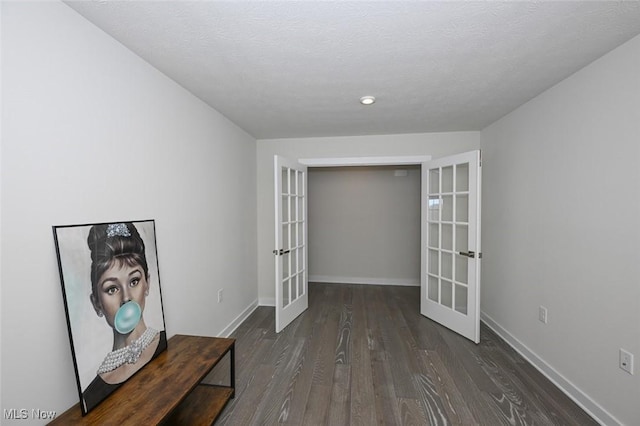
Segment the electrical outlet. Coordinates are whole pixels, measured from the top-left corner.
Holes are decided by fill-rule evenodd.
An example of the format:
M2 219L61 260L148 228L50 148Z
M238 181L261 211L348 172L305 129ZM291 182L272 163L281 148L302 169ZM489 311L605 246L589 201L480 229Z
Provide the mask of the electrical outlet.
M539 321L540 321L545 324L547 324L547 316L548 312L546 307L542 306L540 306L539 309Z
M634 370L633 366L634 362L634 355L629 352L621 348L620 347L619 354L619 367L623 370L632 375L634 374Z
M223 300L223 289L219 289L217 296L218 302L219 303L221 303Z

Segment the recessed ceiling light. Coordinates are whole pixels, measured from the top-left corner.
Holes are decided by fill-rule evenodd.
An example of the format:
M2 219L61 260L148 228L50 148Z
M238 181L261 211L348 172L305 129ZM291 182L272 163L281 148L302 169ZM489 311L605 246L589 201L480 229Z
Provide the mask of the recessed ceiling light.
M360 103L364 105L370 105L374 103L375 103L376 100L374 96L364 96L360 98Z

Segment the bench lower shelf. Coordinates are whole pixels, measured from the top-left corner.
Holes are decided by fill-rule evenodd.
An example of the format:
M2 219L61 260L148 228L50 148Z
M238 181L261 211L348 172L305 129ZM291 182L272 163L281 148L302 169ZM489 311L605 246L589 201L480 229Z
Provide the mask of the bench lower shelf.
M196 387L178 407L164 420L163 424L172 425L210 426L213 423L229 401L234 396L234 390L230 388L201 384Z

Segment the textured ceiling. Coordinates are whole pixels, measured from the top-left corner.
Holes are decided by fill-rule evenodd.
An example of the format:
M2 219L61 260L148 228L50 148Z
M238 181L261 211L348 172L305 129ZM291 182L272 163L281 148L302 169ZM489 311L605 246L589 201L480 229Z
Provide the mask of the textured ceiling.
M258 139L292 137L412 133L443 131L480 130L640 32L640 2L582 1L552 2L526 2L398 1L392 2L328 1L66 1L69 6ZM357 102L362 95L375 95L378 101L367 108Z

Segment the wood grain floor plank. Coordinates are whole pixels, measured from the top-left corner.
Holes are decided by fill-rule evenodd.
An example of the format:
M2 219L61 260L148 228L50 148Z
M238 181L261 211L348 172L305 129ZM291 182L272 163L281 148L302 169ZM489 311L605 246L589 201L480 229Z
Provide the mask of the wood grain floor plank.
M296 371L288 390L289 398L288 414L284 422L291 425L299 425L303 424L304 416L313 380L313 366L317 359L324 342L322 337L323 329L323 324L314 321L310 333L307 337L303 350L302 355L296 367Z
M431 320L421 315L415 313L420 311L420 300L419 293L413 292L408 292L404 295L403 302L405 307L401 312L412 336L418 348L434 351L438 350L446 345L438 331L439 325Z
M359 286L354 289L353 334L352 354L350 363L351 369L351 403L350 424L365 426L374 425L378 423L375 409L375 399L372 376L369 338L371 335L368 325L366 311L364 301L364 293L362 287Z
M376 414L379 424L390 425L394 425L401 424L402 418L399 408L394 388L390 370L391 368L389 363L384 361L374 361L372 363L372 378L375 391L375 402Z
M393 375L394 384L397 396L410 399L415 397L416 388L413 378L418 374L426 374L420 365L421 361L417 354L419 349L405 321L404 316L399 313L403 310L400 305L390 313L394 325L392 339L393 350L389 350L390 356L390 362L394 364Z
M394 393L397 398L415 398L415 388L413 379L416 369L414 357L410 355L411 348L416 346L409 333L401 333L401 330L409 331L399 310L403 309L398 306L397 299L387 288L381 287L378 293L381 306L377 312L378 329L382 337L385 356L383 360L391 365L390 372ZM409 339L404 341L403 337Z
M308 381L309 387L305 386L301 378L308 378L303 374L304 369L306 350L305 346L311 343L306 340L301 340L305 343L301 351L303 355L296 359L292 357L292 361L296 364L293 368L293 372L290 376L282 402L280 405L280 413L278 417L278 423L282 423L299 424L292 418L301 416L303 413L295 402L294 397L308 391L310 387L310 375Z
M478 420L474 417L468 407L467 402L458 388L455 384L442 361L437 353L425 350L419 350L416 355L421 359L425 374L432 378L437 392L441 399L442 404L452 424L463 425L471 425L478 424ZM470 383L465 388L469 389Z
M350 358L351 333L352 325L352 304L343 303L339 325L339 329L335 353L335 364L350 364Z
M328 416L328 425L346 425L350 424L351 400L350 386L351 382L351 365L337 364L334 370L334 377Z
M413 381L418 393L420 404L425 413L427 420L427 424L438 425L450 424L451 423L445 409L440 396L433 381L428 375L422 374L416 374Z
M420 405L419 401L415 400L416 399L399 398L398 403L403 426L421 426L429 424ZM443 425L447 423L445 423L439 423Z
M291 383L291 379L295 372L298 358L305 342L301 340L296 340L289 343L287 347L287 351L278 360L275 366L275 371L269 387L270 389L257 406L251 421L252 423L267 424L275 424L281 421L286 414L288 394L286 390Z
M339 317L335 305L337 302L336 293L327 291L323 296L328 297L331 301L331 305L326 307L326 316L319 335L320 344L319 349L312 365L307 366L311 371L311 384L306 402L302 424L324 424L326 418L331 397L335 364L334 362L335 348L334 344L337 338L338 332Z
M487 396L489 392L498 393L497 388L477 365L472 362L461 362L461 358L463 359L469 357L469 352L465 349L452 350L449 346L445 346L439 351L435 352L439 357L444 368L440 373L448 375L450 379L461 393L469 410L480 425L504 424L504 418L500 409L492 401L492 405L487 405ZM469 369L472 369L473 376L469 374ZM474 368L480 370L480 372L473 372ZM475 380L480 377L479 383ZM467 348L470 350L474 348Z
M499 393L499 389L478 363L476 355L478 351L478 347L472 342L455 333L451 333L445 328L438 325L438 329L446 345L441 351L442 359L446 361L452 360L457 363L457 369L462 368L471 379L479 390L488 393Z

